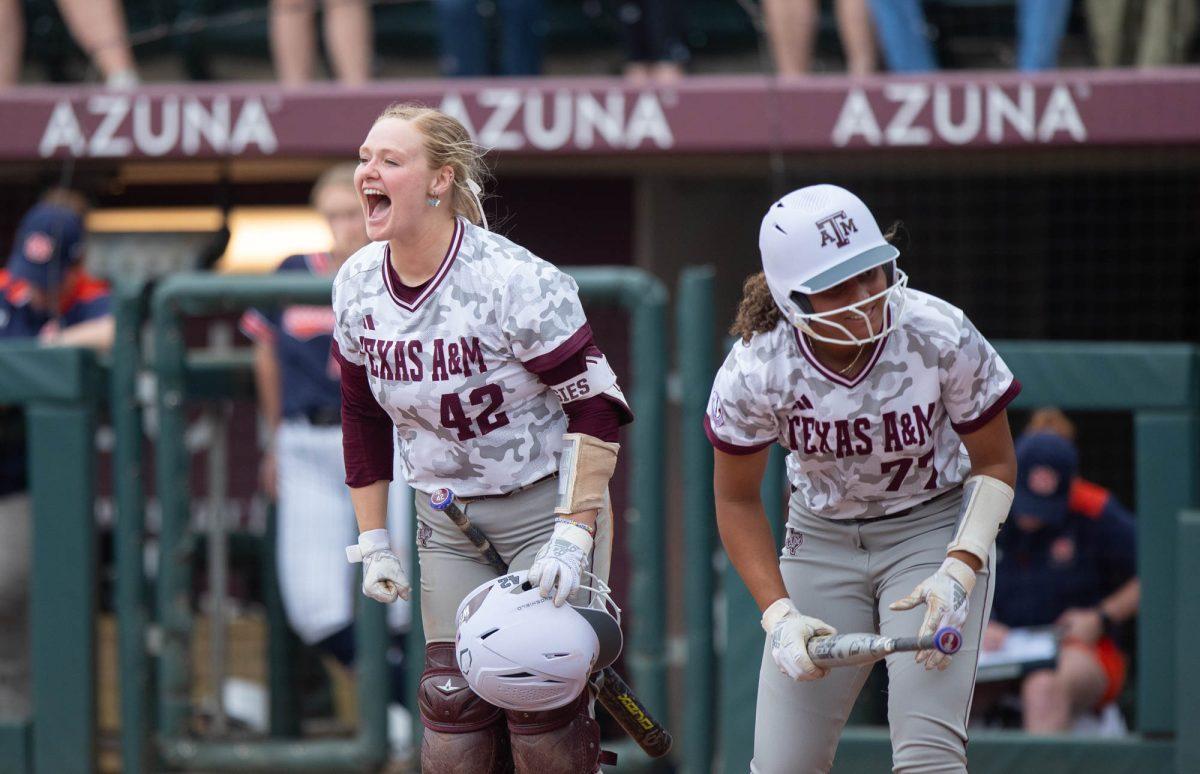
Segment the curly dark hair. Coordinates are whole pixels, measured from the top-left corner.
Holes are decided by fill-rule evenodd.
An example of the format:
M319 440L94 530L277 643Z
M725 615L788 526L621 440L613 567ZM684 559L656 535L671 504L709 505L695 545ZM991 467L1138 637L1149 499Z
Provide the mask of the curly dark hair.
M735 319L729 331L731 335L740 337L743 342L747 342L757 333L771 331L783 316L769 291L764 272L759 272L747 278L743 286L743 295L737 311Z
M729 331L730 335L738 336L746 344L755 334L772 330L783 317L770 292L763 272L759 272L746 279L743 286L743 293L734 322ZM903 223L896 220L884 234L885 240L894 245L904 231Z

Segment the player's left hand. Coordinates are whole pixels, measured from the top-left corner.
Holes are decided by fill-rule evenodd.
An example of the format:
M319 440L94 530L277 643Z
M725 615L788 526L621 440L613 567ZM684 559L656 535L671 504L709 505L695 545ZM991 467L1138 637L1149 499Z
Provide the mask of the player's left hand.
M917 586L910 595L891 604L889 610L900 611L912 609L923 603L928 607L918 635L922 637L933 634L942 627L950 626L961 630L966 621L969 608L969 598L975 584L975 573L969 565L958 559L948 556L935 573ZM916 662L924 664L927 670L944 670L950 663L952 657L937 650L921 650L916 653Z
M554 531L550 539L537 553L527 576L529 582L538 585L542 598L549 598L553 592L553 603L556 607L562 605L580 586L582 574L588 567L593 544L592 535L582 526L561 518L556 520Z

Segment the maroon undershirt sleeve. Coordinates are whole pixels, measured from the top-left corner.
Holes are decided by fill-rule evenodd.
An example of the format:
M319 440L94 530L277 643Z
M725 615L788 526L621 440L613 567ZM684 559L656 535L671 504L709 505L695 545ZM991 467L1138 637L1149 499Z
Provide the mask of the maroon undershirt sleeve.
M627 406L614 398L600 395L567 403L562 406L568 418L567 432L585 433L606 442L616 443L619 438L619 427L632 421L633 415ZM582 340L569 341L565 346L575 346L575 351L567 353L551 353L537 359L543 362L550 361L556 364L538 369L530 369L546 385L555 386L587 371L586 356L602 357L602 353L594 343L589 332Z
M375 399L370 389L365 366L353 364L342 355L336 342L333 343L333 354L341 368L341 380L343 448L347 485L356 488L367 486L378 481L391 481L393 477L393 422Z

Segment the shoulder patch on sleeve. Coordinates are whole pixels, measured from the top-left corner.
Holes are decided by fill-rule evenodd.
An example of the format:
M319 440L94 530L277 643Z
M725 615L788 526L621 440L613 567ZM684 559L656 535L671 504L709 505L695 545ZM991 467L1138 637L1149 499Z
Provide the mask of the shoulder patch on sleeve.
M1099 485L1077 477L1072 483L1070 488L1068 506L1069 510L1092 519L1099 519L1111 495L1107 489Z

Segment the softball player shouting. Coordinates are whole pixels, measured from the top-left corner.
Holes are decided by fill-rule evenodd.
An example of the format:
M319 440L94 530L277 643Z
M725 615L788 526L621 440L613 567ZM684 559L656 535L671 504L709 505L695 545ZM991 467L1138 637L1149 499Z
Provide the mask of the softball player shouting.
M588 691L561 709L529 712L498 709L471 692L455 661L456 610L466 594L496 575L474 547L442 514L431 511L428 493L446 486L462 497L468 514L513 571L530 569L528 578L559 606L578 588L584 569L606 578L611 544L611 515L606 489L617 459L618 427L632 418L609 365L594 343L572 279L518 245L487 230L479 199L482 168L477 149L460 122L433 109L396 105L380 115L361 146L355 179L371 243L349 259L334 281L335 353L341 364L344 457L360 534L349 555L363 561L363 593L384 603L409 594L409 583L384 531L387 482L392 476L392 432L397 436L401 469L417 496L422 618L428 645L419 696L423 722L422 772L501 772L587 774L598 770L599 729L591 715Z
M728 555L759 605L768 637L760 671L752 772L763 774L829 771L838 737L870 667L823 670L810 661L805 643L816 634L877 630L887 636L927 635L948 624L962 629L964 641L958 658L933 651L888 656L889 716L895 772L966 771L966 726L981 632L992 600L993 541L1010 508L1016 465L1005 409L1021 388L1006 366L959 308L907 287L907 276L895 265L899 252L885 240L872 214L854 194L830 184L796 190L771 206L762 223L759 242L765 272L748 279L733 331L740 336L716 377L704 423L716 454L714 482L719 530ZM770 445L777 441L788 448L787 471L792 488L785 546L778 561L759 493Z

